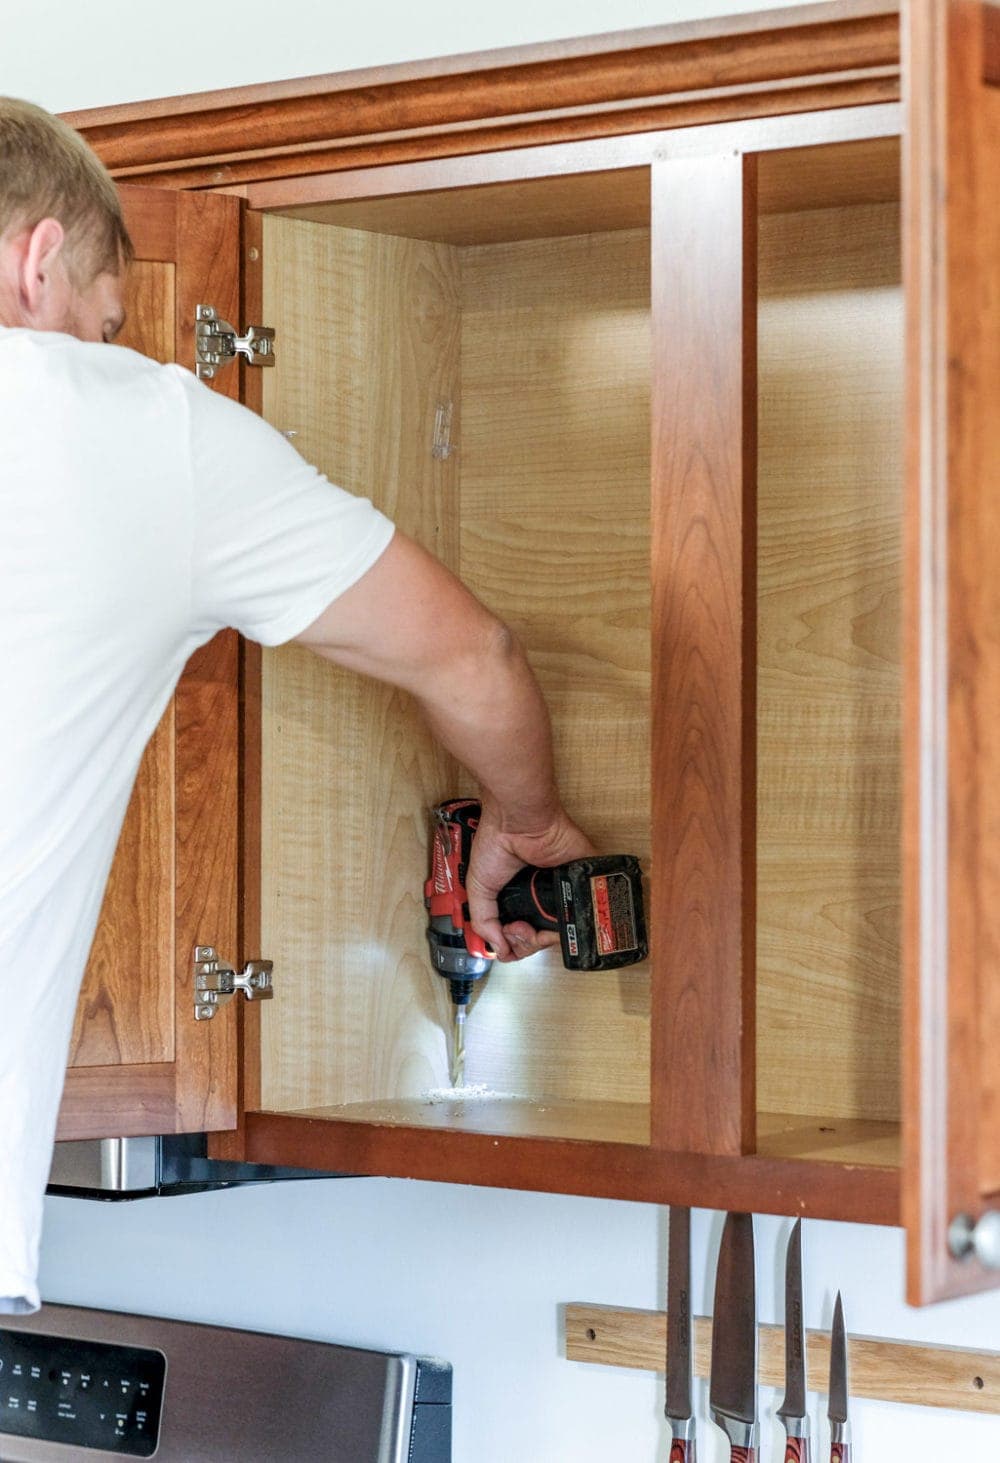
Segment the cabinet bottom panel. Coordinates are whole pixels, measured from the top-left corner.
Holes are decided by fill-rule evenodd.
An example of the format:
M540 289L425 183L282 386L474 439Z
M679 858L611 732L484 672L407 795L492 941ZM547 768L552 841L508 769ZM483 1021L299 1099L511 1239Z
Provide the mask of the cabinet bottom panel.
M837 1162L767 1153L737 1158L668 1153L635 1141L580 1141L567 1136L533 1136L511 1131L511 1122L503 1132L418 1124L402 1104L397 1122L358 1118L352 1108L317 1110L311 1113L250 1112L246 1115L246 1161L368 1176L398 1177L722 1209L733 1209L892 1225L899 1224L899 1169L870 1161L874 1153L859 1131ZM777 1146L791 1146L790 1134L815 1135L818 1119L780 1119L771 1136ZM868 1134L874 1142L885 1141L885 1135Z

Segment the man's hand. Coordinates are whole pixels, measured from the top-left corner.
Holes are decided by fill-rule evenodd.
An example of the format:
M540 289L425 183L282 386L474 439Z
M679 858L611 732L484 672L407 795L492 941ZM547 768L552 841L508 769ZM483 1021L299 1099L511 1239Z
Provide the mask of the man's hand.
M500 962L518 960L560 942L555 931L538 931L522 920L502 927L498 918L497 893L526 864L549 867L592 854L596 851L581 831L560 808L544 828L523 830L504 828L497 811L484 797L479 825L475 835L466 883L471 921L474 928L495 950Z

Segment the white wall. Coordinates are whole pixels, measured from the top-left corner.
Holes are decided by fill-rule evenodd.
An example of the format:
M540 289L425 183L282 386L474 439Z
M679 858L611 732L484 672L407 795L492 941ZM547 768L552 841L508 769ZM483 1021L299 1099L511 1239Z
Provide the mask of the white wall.
M381 1180L315 1182L121 1206L49 1200L41 1279L45 1298L441 1354L456 1366L456 1463L644 1463L664 1456L661 1383L651 1376L566 1363L559 1355L559 1305L572 1299L651 1307L661 1303L666 1235L664 1211L650 1206ZM143 11L134 1L5 0L0 88L61 110L660 22L718 12L710 0L508 0L503 6L459 6L452 0L381 0L335 9L305 0L246 0L238 6L180 0ZM829 1324L835 1288L844 1289L849 1327L857 1332L987 1347L1000 1343L1000 1298L988 1297L915 1314L902 1306L902 1240L895 1231L816 1223L806 1226L807 1325ZM855 1410L859 1457L995 1459L1000 1453L1000 1421L859 1402ZM780 1258L788 1223L764 1218L758 1225L761 1318L780 1318ZM708 1309L720 1216L699 1214L694 1225L694 1272L701 1287L700 1310ZM764 1395L764 1456L781 1456L771 1396ZM724 1458L719 1436L706 1422L701 1451L705 1463Z
M134 0L1 0L0 11L0 93L21 95L58 111L396 62L610 31L759 8L752 0L506 0L503 5L445 0L364 0L363 4L326 3L322 0L215 0L175 0L169 6Z

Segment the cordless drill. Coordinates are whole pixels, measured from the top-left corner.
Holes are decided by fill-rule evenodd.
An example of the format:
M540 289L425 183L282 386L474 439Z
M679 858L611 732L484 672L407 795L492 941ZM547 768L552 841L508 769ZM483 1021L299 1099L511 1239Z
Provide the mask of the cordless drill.
M572 970L608 970L644 960L647 950L640 867L635 856L622 854L580 858L552 868L525 866L498 894L499 919L504 924L526 920L534 929L559 932L564 966ZM451 799L435 807L430 873L424 891L431 959L437 973L448 980L454 1014L454 1039L451 1072L452 1086L459 1084L464 1066L465 1023L475 982L490 973L496 954L471 926L466 889L467 871L482 805L476 799Z

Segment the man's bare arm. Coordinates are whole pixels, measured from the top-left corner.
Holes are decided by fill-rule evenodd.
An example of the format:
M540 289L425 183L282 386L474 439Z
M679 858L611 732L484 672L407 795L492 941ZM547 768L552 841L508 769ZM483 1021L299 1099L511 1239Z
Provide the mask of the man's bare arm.
M553 941L553 935L537 935L526 923L508 926L505 934L497 920L496 893L524 863L551 865L592 851L587 839L563 811L555 784L549 718L538 684L516 639L446 568L398 530L385 552L356 584L333 602L297 639L329 660L404 689L418 701L434 735L479 781L483 808L468 879L470 911L474 925L504 958L518 958Z

